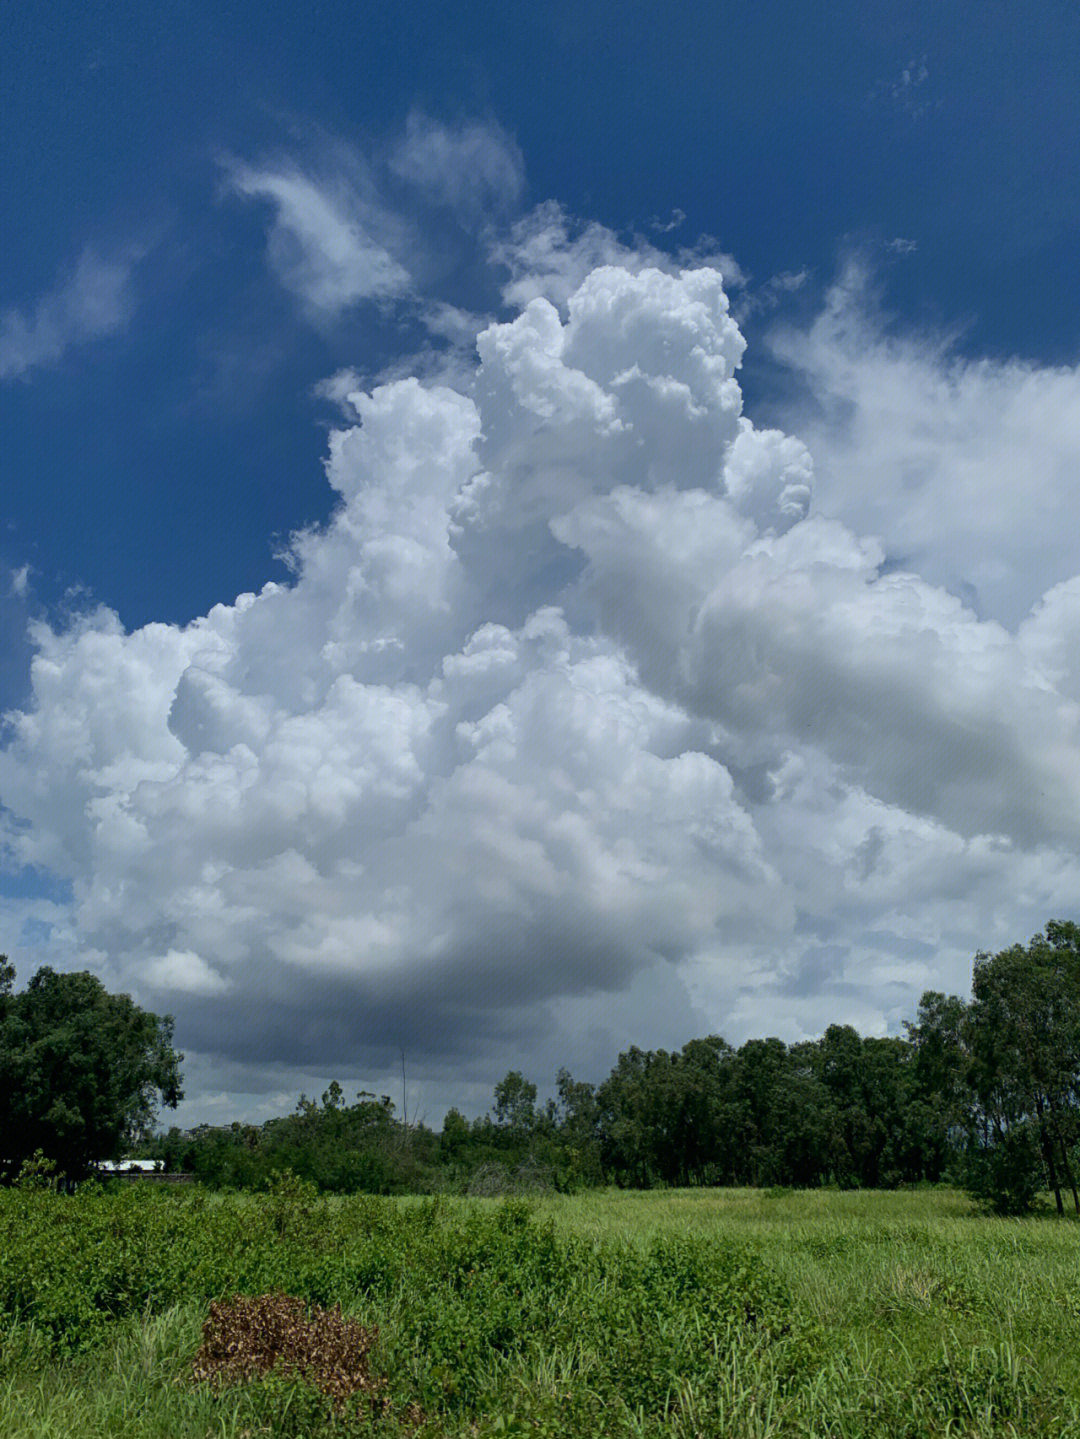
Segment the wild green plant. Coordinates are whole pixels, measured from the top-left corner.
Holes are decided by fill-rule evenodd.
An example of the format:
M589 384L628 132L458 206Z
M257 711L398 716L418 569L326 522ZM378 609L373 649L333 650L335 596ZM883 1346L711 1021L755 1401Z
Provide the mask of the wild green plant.
M498 1435L631 1439L937 1439L1080 1439L1080 1268L1074 1227L1050 1220L987 1220L956 1192L770 1194L762 1191L597 1192L539 1203L321 1198L286 1174L262 1195L219 1196L135 1186L63 1196L37 1189L0 1191L0 1431L6 1438L253 1439L256 1434L332 1439L415 1431L419 1439L473 1439ZM385 1415L347 1416L296 1373L271 1371L252 1383L216 1386L192 1383L192 1364L209 1301L272 1291L343 1314L380 1331L369 1362L389 1401Z

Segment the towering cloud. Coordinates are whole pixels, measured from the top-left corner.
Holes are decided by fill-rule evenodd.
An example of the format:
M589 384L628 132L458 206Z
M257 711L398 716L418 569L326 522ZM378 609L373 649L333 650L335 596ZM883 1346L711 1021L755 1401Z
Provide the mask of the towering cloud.
M54 934L179 1020L184 1046L225 1060L323 1069L377 1066L400 1041L427 1074L477 1053L505 1063L623 1041L630 995L640 1042L656 1041L660 1013L730 1033L808 1030L837 1017L880 1028L931 983L961 985L973 945L1013 937L1076 894L1080 804L1074 586L1055 589L1017 637L917 575L885 565L881 544L813 511L812 459L802 442L744 417L736 374L745 348L716 271L599 265L557 306L540 294L478 337L479 365L466 392L405 380L350 397L358 422L332 435L326 474L340 501L329 525L293 537L294 583L239 597L184 628L154 624L129 635L104 611L67 630L37 629L32 703L13 719L0 773L10 855L71 882L68 931Z

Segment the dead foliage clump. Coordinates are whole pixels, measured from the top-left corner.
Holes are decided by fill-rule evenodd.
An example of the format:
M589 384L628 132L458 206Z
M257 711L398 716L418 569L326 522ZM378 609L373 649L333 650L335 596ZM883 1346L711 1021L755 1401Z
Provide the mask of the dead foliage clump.
M230 1302L212 1301L192 1369L195 1381L225 1384L244 1382L274 1372L287 1378L300 1377L329 1398L339 1412L354 1395L368 1400L373 1408L385 1408L385 1379L370 1375L368 1356L378 1337L378 1330L342 1316L339 1304L329 1311L313 1304L309 1310L303 1299L276 1292L253 1296L237 1296Z

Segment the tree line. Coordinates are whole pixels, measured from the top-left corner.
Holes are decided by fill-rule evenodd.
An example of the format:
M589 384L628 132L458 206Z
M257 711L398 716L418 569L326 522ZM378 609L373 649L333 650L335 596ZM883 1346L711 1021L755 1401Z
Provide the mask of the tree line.
M820 1039L788 1044L777 1038L752 1039L736 1048L717 1035L692 1040L677 1050L628 1048L602 1083L586 1083L560 1069L553 1097L539 1104L537 1086L514 1069L495 1086L491 1112L470 1122L452 1108L438 1131L397 1116L391 1098L361 1092L351 1104L335 1081L318 1101L302 1096L295 1113L257 1125L238 1124L147 1132L148 1096L153 1088L166 1104L178 1094L178 1058L171 1049L171 1021L144 1016L141 1031L120 997L97 994L84 1029L109 1015L114 1048L122 1016L143 1047L144 1069L129 1066L135 1098L112 1128L72 1120L84 1101L67 1093L55 1066L34 1059L33 1017L61 983L79 979L85 1000L91 976L36 975L23 996L0 991L0 1100L8 1167L38 1149L64 1163L88 1161L89 1148L142 1142L140 1151L219 1187L258 1187L288 1169L327 1191L389 1193L453 1190L482 1193L546 1183L563 1191L602 1183L630 1187L723 1185L873 1188L944 1182L959 1184L998 1213L1022 1213L1049 1191L1059 1213L1080 1210L1080 927L1054 920L1026 944L975 957L971 999L927 991L903 1037L863 1037L849 1025L831 1024ZM105 1083L88 1064L89 1090ZM57 1052L55 1035L40 1052Z

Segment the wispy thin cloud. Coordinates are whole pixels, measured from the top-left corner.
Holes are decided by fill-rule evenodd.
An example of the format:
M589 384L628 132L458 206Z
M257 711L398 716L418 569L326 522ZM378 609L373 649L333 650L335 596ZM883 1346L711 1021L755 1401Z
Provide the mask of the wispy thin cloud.
M897 75L877 82L870 98L893 106L915 119L920 117L936 107L939 102L932 98L927 87L931 79L926 54L905 63Z
M417 111L408 117L405 135L392 152L389 166L397 176L425 193L434 204L456 211L464 220L475 220L493 212L504 212L518 203L525 185L525 167L521 151L510 135L494 122L473 121L457 126L447 126Z
M0 316L0 381L20 377L35 369L57 364L71 348L119 331L126 325L134 307L131 278L138 255L132 254L106 260L89 248L84 250L74 270L29 306L10 308Z
M687 217L685 212L677 207L672 210L670 218L666 221L657 216L652 217L649 228L660 233L669 233L679 228L685 221Z
M363 301L389 304L420 301L428 307L430 276L443 267L447 220L456 235L504 225L518 211L525 183L523 158L513 138L494 122L474 120L451 126L414 111L401 134L382 147L361 148L320 134L301 153L254 161L228 156L221 161L231 194L273 207L267 237L267 259L282 285L297 297L312 320L335 319Z
M788 297L802 290L810 276L810 270L804 267L797 271L783 271L772 276L762 284L746 288L735 307L734 312L740 323L755 313L774 311L783 304Z
M391 300L407 294L412 286L407 268L391 253L384 232L389 226L389 216L365 193L362 178L340 176L322 178L307 174L291 163L256 167L230 161L225 163L230 187L239 196L271 202L275 212L268 239L269 260L282 284L299 298L308 311L331 318L363 300Z

